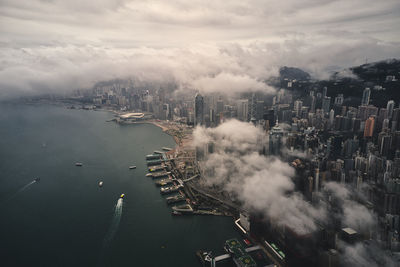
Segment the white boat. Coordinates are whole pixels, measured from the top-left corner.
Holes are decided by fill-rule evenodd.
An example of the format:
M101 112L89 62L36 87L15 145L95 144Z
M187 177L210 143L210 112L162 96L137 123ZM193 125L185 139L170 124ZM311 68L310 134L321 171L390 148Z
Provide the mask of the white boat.
M136 166L132 165L134 166L130 166L129 169L136 169Z
M102 187L103 185L103 181L100 181L99 183L99 187Z

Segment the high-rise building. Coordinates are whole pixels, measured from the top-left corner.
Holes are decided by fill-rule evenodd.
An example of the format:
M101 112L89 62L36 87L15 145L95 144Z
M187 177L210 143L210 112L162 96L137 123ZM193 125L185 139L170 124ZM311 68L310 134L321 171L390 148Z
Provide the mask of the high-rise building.
M364 133L364 137L372 137L373 135L374 128L375 124L375 119L374 117L370 117L366 120L365 124Z
M243 121L247 121L248 119L248 106L249 102L248 99L239 99L241 100L237 100L237 116L239 120Z
M311 110L309 111L314 113L315 112L316 104L316 98L313 94L310 98L310 107L311 105L310 109Z
M328 113L330 110L330 106L331 98L329 97L324 97L322 101L322 108L324 112L324 113Z
M216 113L219 114L224 111L224 104L223 100L218 100L216 106L217 106L216 109Z
M322 92L322 96L324 99L327 95L327 87L324 87Z
M361 100L361 105L367 105L369 104L371 91L370 88L365 88L363 92L362 101Z
M392 100L391 100L387 102L387 106L386 111L387 109L387 118L390 119L392 118L394 108L395 102Z
M281 151L281 147L283 134L283 131L279 126L277 122L276 124L271 130L269 133L269 151L271 155L280 155Z
M248 102L248 108L247 121L256 121L257 106L257 102L256 97L254 92Z
M386 133L383 137L382 135L381 142L379 144L379 151L382 156L386 156L386 158L389 154L390 148L392 142L392 138L391 135L387 134Z
M204 100L202 96L198 93L197 93L195 97L194 104L194 125L203 125L204 123Z
M331 109L329 115L329 126L331 129L334 124L334 117L335 119L334 115L334 111L335 110Z
M294 110L296 113L296 117L300 117L302 107L303 103L301 100L296 100L294 103Z

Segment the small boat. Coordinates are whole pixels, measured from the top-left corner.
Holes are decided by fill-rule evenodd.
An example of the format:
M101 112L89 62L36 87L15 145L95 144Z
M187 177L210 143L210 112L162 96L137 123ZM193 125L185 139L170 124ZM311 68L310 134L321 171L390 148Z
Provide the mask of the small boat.
M136 166L132 165L133 166L129 166L129 169L136 169Z
M163 150L167 151L171 151L172 149L173 148L166 147L162 147Z
M74 166L79 166L79 167L83 165L82 163L78 162L74 164L76 165Z
M39 176L38 178L35 178L34 181L36 182L40 181L40 180Z
M146 177L152 177L154 175L152 173L148 173L147 172Z
M102 187L103 185L103 181L100 181L99 183L99 187Z
M252 245L251 244L251 242L247 239L243 239L244 243L248 246Z
M125 193L121 194L120 198L124 198L125 194L123 194Z
M178 211L174 211L176 210L172 211L172 215L177 216L183 215L182 214L182 213Z

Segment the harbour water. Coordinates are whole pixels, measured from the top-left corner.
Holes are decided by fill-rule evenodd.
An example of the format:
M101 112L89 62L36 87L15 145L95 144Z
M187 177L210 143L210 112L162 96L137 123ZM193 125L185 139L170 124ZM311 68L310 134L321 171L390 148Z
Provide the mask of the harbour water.
M0 104L0 266L184 266L200 266L194 254L197 249L208 249L218 253L226 239L239 236L231 218L206 216L171 216L171 210L152 180L145 176L147 171L145 156L155 150L175 145L173 139L159 128L151 124L119 125L106 121L112 119L112 114L102 111L69 110L64 107L49 105ZM126 194L123 202L118 200L122 193ZM76 162L84 163L82 167L75 166ZM130 165L136 165L137 169L129 170ZM104 182L102 187L98 186L100 180ZM33 182L39 176L39 181Z

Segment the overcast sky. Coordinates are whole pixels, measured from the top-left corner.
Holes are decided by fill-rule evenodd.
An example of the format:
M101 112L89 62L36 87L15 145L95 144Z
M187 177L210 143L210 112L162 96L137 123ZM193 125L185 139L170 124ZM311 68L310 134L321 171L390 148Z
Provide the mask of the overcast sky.
M221 85L222 90L228 90L231 75L240 85L249 81L249 86L259 86L258 82L275 74L280 66L287 65L304 68L318 78L326 77L330 70L389 58L400 58L400 0L314 0L260 1L238 0L222 1L190 0L150 1L98 0L94 1L62 0L0 0L0 97L30 93L90 87L94 82L115 78L135 77L144 80L175 80L184 87L203 86L210 79L218 79L211 82L213 89Z

